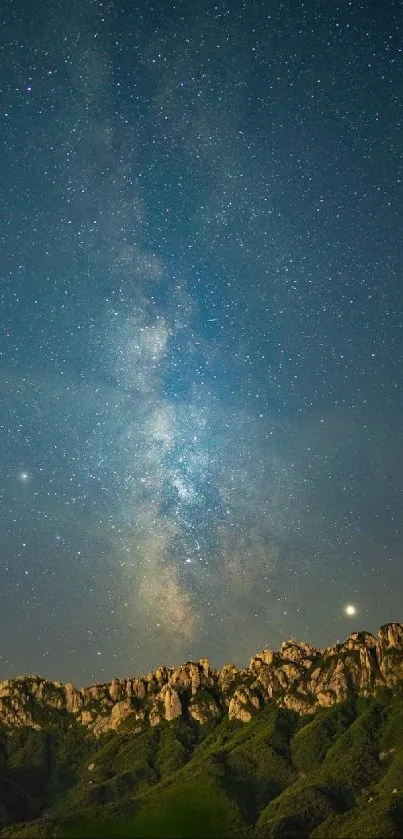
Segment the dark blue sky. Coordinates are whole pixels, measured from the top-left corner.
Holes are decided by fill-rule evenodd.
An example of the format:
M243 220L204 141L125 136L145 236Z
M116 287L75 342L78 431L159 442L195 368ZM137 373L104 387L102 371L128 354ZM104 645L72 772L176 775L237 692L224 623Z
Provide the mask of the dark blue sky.
M0 678L30 672L83 684L207 655L217 667L229 659L241 664L262 645L276 646L291 635L324 646L356 628L373 630L387 620L402 620L402 366L403 10L400 2L218 3L46 2L36 9L21 0L6 0L1 9L1 130L0 539ZM343 611L348 603L357 607L353 619Z

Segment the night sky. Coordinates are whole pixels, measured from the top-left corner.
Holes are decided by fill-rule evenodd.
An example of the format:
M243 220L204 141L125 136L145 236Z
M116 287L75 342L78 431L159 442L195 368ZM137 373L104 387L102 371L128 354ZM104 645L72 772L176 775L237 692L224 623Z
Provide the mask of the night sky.
M1 11L0 266L0 679L31 672L81 685L207 656L216 667L229 660L241 665L265 645L276 648L289 637L325 646L357 629L373 630L389 620L402 620L403 558L403 389L403 7L400 0L290 0L154 2L150 0L45 0L39 4L4 0Z

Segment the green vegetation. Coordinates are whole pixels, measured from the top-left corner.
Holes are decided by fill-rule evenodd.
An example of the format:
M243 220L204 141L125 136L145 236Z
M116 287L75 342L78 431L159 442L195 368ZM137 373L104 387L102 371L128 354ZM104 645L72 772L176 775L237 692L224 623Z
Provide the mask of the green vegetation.
M380 690L376 697L355 699L318 711L314 717L304 717L268 702L249 724L229 720L225 714L203 726L186 717L159 724L135 734L131 731L109 732L96 739L67 715L54 716L41 731L24 728L10 732L0 729L0 839L67 839L75 837L133 837L181 837L185 839L232 837L251 839L353 839L396 839L403 835L403 691L399 687ZM208 693L200 690L199 703L208 703Z
M322 765L328 750L337 739L348 727L354 719L355 715L352 705L344 703L335 705L328 709L318 712L312 721L307 723L294 737L291 744L293 763L300 772L308 773Z

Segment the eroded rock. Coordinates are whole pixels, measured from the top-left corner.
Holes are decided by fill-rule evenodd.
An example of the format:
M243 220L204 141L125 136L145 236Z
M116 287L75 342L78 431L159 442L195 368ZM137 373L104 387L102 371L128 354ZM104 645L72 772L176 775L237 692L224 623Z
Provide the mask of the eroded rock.
M79 690L73 684L48 681L36 675L3 680L0 684L0 724L10 728L25 726L38 729L47 712L69 713L96 735L109 730L118 730L127 719L133 720L130 730L139 731L147 724L156 725L163 720L171 721L185 713L202 725L222 713L228 713L229 718L248 722L264 702L270 701L304 714L313 713L320 707L327 707L358 694L373 695L380 685L392 686L403 679L403 624L392 623L380 628L377 638L368 632L352 632L345 641L323 649L317 649L306 643L297 643L293 638L283 643L279 653L266 649L252 656L248 668L240 669L233 664L226 664L218 671L212 669L206 658L195 662L189 661L179 667L161 667L143 677L115 678L108 684L97 683Z
M230 720L239 720L243 722L249 722L252 718L254 712L260 709L260 701L258 696L247 686L244 686L237 689L234 693L229 703L228 716Z

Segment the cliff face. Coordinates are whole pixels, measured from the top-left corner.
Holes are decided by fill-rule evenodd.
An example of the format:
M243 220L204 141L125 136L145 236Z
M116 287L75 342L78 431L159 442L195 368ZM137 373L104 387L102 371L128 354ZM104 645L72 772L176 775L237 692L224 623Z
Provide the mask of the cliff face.
M97 684L78 690L72 684L46 681L38 676L30 676L7 680L0 683L0 724L9 727L27 726L37 728L47 723L55 713L66 712L98 735L104 732L121 728L138 732L148 725L155 726L164 719L169 721L186 713L202 724L224 712L232 719L248 722L256 711L269 701L304 714L314 713L320 706L327 706L343 701L353 694L372 695L382 684L392 688L403 676L403 624L392 623L380 628L377 638L367 632L351 633L345 642L325 649L316 649L306 643L298 643L292 640L283 643L280 651L276 652L266 649L252 657L248 668L240 669L227 664L219 671L210 668L207 659L188 663L178 668L161 667L141 678L114 679L108 684Z

